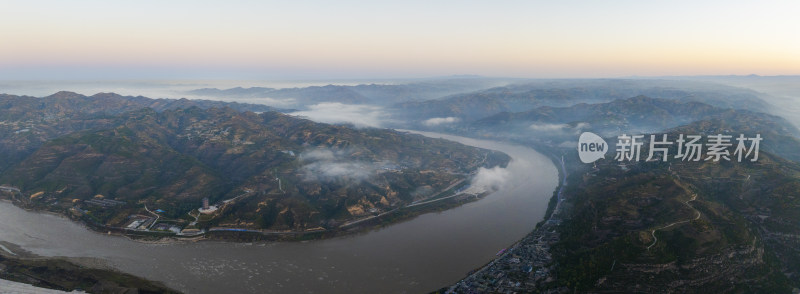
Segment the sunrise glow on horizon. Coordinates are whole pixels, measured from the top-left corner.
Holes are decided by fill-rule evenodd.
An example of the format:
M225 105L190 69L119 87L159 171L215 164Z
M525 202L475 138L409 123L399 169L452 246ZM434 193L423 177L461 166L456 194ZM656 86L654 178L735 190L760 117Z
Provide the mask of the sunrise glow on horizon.
M258 1L142 1L128 2L93 1L9 1L0 14L0 79L65 78L145 78L153 76L182 78L369 77L419 77L458 74L527 77L611 77L628 76L756 74L765 75L800 75L800 5L793 1L761 3L740 1L662 1L643 3L639 1L487 1L479 4L456 1L400 1L389 3L370 1L295 1L291 3Z

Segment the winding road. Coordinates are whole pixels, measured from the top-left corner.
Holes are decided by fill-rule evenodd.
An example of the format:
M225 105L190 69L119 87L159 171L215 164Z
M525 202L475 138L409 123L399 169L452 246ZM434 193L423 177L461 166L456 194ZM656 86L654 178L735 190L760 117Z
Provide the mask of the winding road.
M696 220L700 218L701 214L699 211L689 204L689 202L696 200L697 195L698 194L694 193L691 199L684 202L684 204L690 208L695 211L696 215L694 218L681 221L674 222L659 228L654 229L651 231L651 235L652 235L654 239L653 243L648 246L647 249L649 251L651 247L655 245L658 241L656 236L655 235L655 231L665 229L673 226L676 225L689 222Z
M149 210L146 205L144 207L146 211L156 216L156 219L150 225L147 230L150 230L158 221L160 217L161 216L154 212Z

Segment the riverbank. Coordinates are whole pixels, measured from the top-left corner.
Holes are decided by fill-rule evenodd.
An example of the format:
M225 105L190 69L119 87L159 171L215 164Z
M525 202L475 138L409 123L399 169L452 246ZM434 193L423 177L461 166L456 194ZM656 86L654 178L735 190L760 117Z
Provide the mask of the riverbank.
M58 290L67 292L76 291L88 291L92 293L181 293L160 283L147 280L132 275L119 272L108 266L104 261L94 258L45 258L31 253L11 243L0 241L4 249L0 251L0 280L15 282L23 284L7 283L12 290L24 288L33 290L40 288ZM0 292L5 291L0 286Z
M319 230L299 231L280 231L254 230L243 228L212 228L197 234L177 234L173 232L133 230L117 227L111 227L93 222L83 217L76 217L68 212L58 212L30 206L18 200L0 198L0 201L8 202L27 211L57 216L66 220L75 221L87 229L96 233L124 237L134 241L150 244L170 244L186 242L211 241L244 242L271 242L275 241L288 242L294 242L326 239L366 233L398 223L410 220L425 213L440 212L460 206L464 204L479 200L491 193L491 190L476 194L464 193L459 191L468 186L475 173L466 178L442 191L437 192L432 197L419 202L411 203L377 215L349 221L335 228Z
M477 201L492 193L486 192L476 195L468 194L448 196L436 199L428 200L424 203L410 204L381 214L347 223L337 228L323 231L301 232L262 232L238 229L220 230L213 230L203 234L203 240L208 240L238 242L254 242L265 241L296 242L328 239L368 233L411 220L424 214L441 212L458 207L465 204Z
M553 280L555 267L550 248L560 240L556 227L560 224L564 211L561 207L564 189L567 184L567 172L563 156L558 156L557 149L549 149L548 156L559 167L559 184L550 199L545 218L536 224L536 228L523 238L515 242L499 253L497 257L483 265L471 271L462 279L448 287L441 288L435 293L462 293L483 292L536 292L542 290L537 286ZM510 283L503 280L504 276L510 272L519 272L533 275L533 284Z

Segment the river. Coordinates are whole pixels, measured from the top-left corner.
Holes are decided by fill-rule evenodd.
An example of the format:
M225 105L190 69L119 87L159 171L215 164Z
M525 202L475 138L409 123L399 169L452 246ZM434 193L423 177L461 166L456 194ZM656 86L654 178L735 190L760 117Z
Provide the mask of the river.
M381 229L356 235L309 242L235 243L213 242L182 243L161 245L140 243L123 237L100 234L88 230L79 224L58 216L24 211L6 202L0 202L0 240L16 244L35 254L44 256L95 257L124 272L162 282L175 289L190 293L420 293L432 291L458 281L469 271L491 260L497 251L514 243L532 230L537 222L543 219L547 204L558 182L558 172L551 160L530 148L509 144L440 134L418 132L429 137L439 137L469 145L504 152L513 158L506 169L509 176L498 191L480 200L438 213L430 213Z

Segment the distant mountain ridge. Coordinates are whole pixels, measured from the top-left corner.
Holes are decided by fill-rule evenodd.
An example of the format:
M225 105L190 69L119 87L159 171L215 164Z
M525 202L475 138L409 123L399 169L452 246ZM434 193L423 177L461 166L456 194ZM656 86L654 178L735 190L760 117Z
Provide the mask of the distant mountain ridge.
M687 87L674 81L626 80L569 80L557 81L541 81L504 86L468 93L463 93L439 99L420 101L413 101L396 104L393 108L412 119L425 119L435 117L457 117L465 121L473 121L502 112L520 112L544 106L557 107L566 107L581 103L596 104L638 96L644 96L674 100L700 102L723 108L746 109L763 112L770 108L768 104L758 97L758 93L749 90L712 84L684 82L695 86Z
M282 88L256 87L245 88L237 87L228 89L206 88L191 90L186 93L197 96L218 97L251 98L273 98L294 99L290 104L298 107L327 102L334 102L348 104L359 104L390 105L403 102L436 99L458 93L469 92L509 83L511 79L471 78L459 79L448 78L450 79L416 82L412 82L405 84L363 84L351 86L340 85L313 86L298 88Z
M745 110L715 107L706 103L694 101L685 101L641 96L615 100L610 102L593 104L581 103L566 107L555 107L545 106L522 112L503 112L475 121L473 126L512 126L516 124L529 125L533 123L564 123L579 122L591 124L597 128L610 127L632 131L644 128L659 130L710 118L737 115L761 116L773 122L776 129L788 135L800 135L800 131L783 118L772 115Z
M3 111L0 115L0 119L7 120L15 120L34 119L45 116L57 114L71 116L81 116L97 114L107 114L112 115L144 108L149 108L159 111L171 109L184 108L195 106L204 109L215 107L228 107L240 111L252 111L257 112L280 111L281 109L259 104L253 104L207 100L171 99L156 99L139 96L124 96L114 93L99 93L89 96L67 91L61 91L51 95L39 98L30 96L21 96L5 94L0 94L0 107Z

